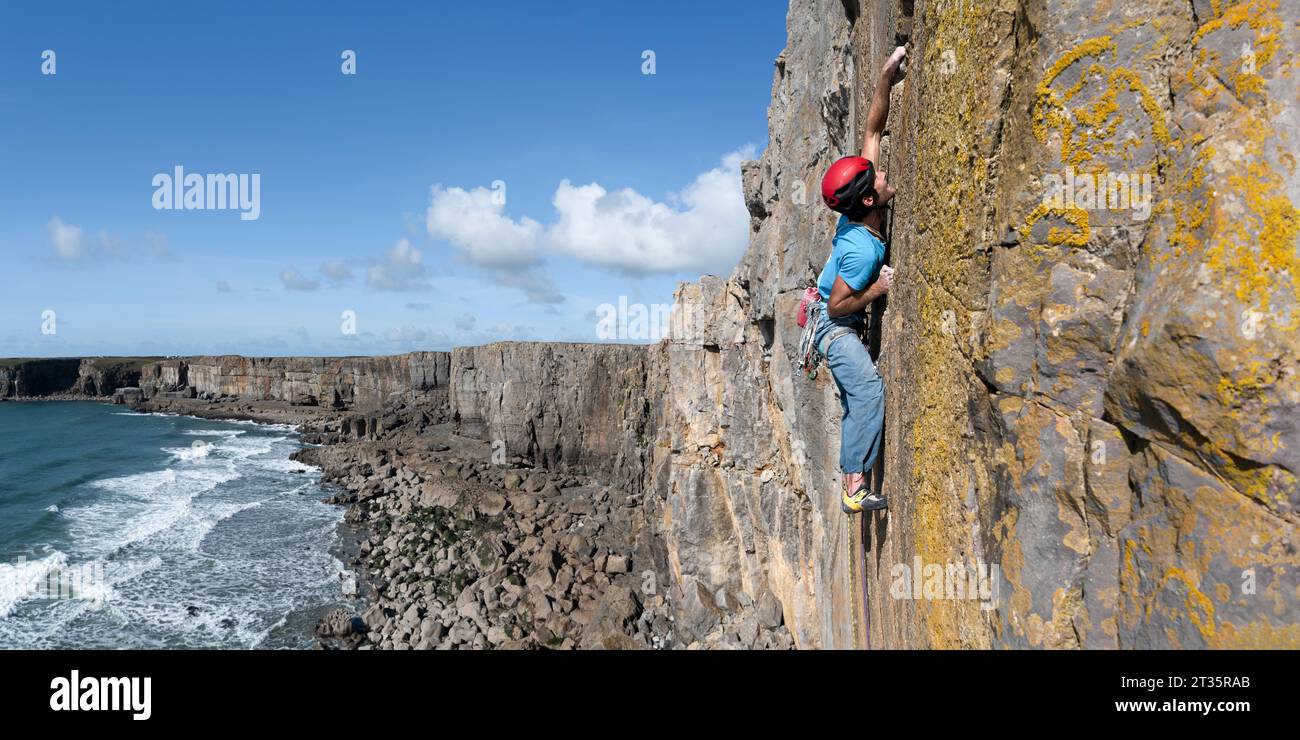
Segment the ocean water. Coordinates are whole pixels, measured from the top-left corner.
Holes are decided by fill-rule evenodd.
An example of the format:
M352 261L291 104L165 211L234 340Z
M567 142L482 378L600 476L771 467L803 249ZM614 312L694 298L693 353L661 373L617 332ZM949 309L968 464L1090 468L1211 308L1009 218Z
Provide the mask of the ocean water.
M287 459L300 445L291 427L128 412L121 407L95 403L51 402L47 403L0 403L0 648L304 648L312 645L311 630L323 611L346 602L349 585L343 564L336 558L342 509L323 503L319 471Z

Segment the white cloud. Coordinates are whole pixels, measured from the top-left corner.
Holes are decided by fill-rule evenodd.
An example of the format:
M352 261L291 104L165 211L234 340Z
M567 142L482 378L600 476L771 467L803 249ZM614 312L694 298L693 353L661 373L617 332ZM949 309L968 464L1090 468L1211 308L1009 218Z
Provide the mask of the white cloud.
M66 262L87 262L104 259L126 259L140 251L134 247L128 249L127 241L103 228L90 235L80 227L63 221L55 215L46 225L50 243L56 259ZM153 256L163 258L170 257L170 248L165 234L151 230L144 233L143 238Z
M386 251L383 259L370 266L367 272L367 284L373 288L381 290L409 290L427 287L421 252L405 238L401 238L393 247Z
M354 276L350 267L342 261L335 260L323 263L320 268L321 274L332 283L336 285L352 280Z
M433 188L426 224L431 236L448 241L480 266L515 268L536 262L542 250L569 255L583 262L635 274L707 271L726 273L739 261L748 241L749 215L743 201L740 162L755 156L752 146L726 155L718 166L698 175L690 184L661 203L628 188L610 191L598 183L575 186L567 179L560 183L553 198L556 220L548 228L525 216L516 222L504 213L504 203L487 189Z
M740 162L753 156L752 147L726 155L719 166L698 175L693 182L666 203L653 200L627 188L610 192L596 183L576 187L566 180L559 185L553 202L560 219L548 230L548 248L571 255L585 262L635 273L694 271L729 271L741 257L748 240L749 216L743 200L740 175Z
M316 279L309 278L301 274L295 269L290 268L285 270L280 273L280 279L285 289L289 290L304 291L314 291L319 287L319 283Z
M305 291L314 291L321 287L322 279L301 273L296 268L292 267L281 272L279 278L284 288L288 290ZM334 287L339 287L353 278L352 268L340 261L329 261L321 264L319 271L325 282Z
M504 214L504 198L482 186L468 191L457 187L445 188L436 184L432 189L430 203L426 217L426 228L432 237L445 240L464 253L471 262L486 267L515 267L538 262L538 241L543 229L540 224L526 217L516 221Z
M82 229L78 226L63 223L58 217L53 217L47 225L51 243L57 257L62 260L73 261L80 259L86 254L86 243Z

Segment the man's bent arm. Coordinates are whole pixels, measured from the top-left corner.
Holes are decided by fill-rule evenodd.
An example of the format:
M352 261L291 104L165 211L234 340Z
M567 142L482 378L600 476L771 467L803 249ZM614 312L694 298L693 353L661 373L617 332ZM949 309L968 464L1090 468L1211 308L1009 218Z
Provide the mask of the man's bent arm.
M854 291L841 277L837 275L831 294L827 301L827 312L832 318L836 318L856 313L863 310L877 298L886 293L888 289L885 281L878 279L858 291Z

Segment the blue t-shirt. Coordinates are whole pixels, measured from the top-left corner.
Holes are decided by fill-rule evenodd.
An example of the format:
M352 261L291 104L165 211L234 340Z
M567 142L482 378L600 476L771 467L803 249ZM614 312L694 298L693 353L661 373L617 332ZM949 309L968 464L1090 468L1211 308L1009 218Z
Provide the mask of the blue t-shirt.
M851 289L858 292L876 279L884 262L885 252L884 244L864 225L852 223L842 214L837 224L831 253L818 279L818 289L824 301L829 299L836 277L841 277ZM862 313L839 318L861 320Z

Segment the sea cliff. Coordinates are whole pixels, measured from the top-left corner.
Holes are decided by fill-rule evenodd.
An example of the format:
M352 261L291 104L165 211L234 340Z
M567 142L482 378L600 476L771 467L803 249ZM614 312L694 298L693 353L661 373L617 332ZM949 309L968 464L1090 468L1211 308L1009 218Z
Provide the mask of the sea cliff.
M767 149L742 169L751 244L734 273L682 285L675 299L687 318L658 346L508 343L378 358L178 358L140 364L137 386L125 375L94 376L75 360L0 363L0 397L105 392L137 408L301 420L310 438L328 444L311 452L369 532L360 565L377 581L378 607L359 622L337 614L323 632L352 646L787 646L807 648L1215 648L1300 646L1300 426L1300 352L1296 193L1297 9L1270 0L1082 3L790 0L787 49L775 60ZM898 187L888 233L896 286L875 313L873 346L886 389L885 452L875 480L890 500L889 512L847 519L836 502L840 405L827 372L811 382L795 370L795 305L825 260L835 218L813 199L821 172L839 156L855 153L879 66L898 42L912 45L905 79L895 87L881 165ZM1061 195L1062 181L1122 174L1151 199L1102 208ZM491 531L491 553L465 549ZM492 620L512 612L509 631Z

